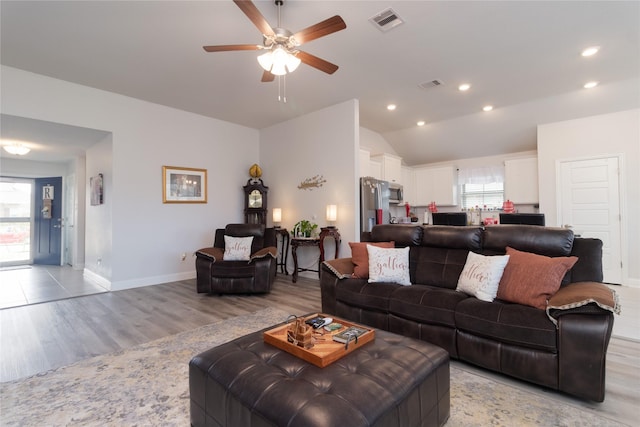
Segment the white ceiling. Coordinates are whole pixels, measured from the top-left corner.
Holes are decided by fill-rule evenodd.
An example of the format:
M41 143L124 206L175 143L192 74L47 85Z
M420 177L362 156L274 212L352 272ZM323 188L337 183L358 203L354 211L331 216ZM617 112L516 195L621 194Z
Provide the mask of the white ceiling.
M579 90L586 81L597 80L604 85L640 77L640 2L534 1L286 1L282 10L282 26L295 32L337 14L345 20L347 29L305 44L301 49L341 66L336 73L330 76L303 64L286 79L287 104L278 102L278 82L261 83L256 51L205 53L202 45L262 43L261 34L231 0L205 1L1 1L1 60L2 64L260 129L355 97L360 103L360 125L382 134L409 165L476 156L466 140L441 142L437 150L429 150L429 127L486 114L500 115L498 111ZM482 146L482 154L491 155L535 149L535 127L541 116L533 110L528 118L498 124L510 132L497 132ZM390 6L406 23L388 32L382 33L367 20ZM268 21L276 27L277 10L272 0L259 0L254 2ZM581 58L580 51L591 44L603 47L594 58ZM419 88L417 84L435 79L441 79L445 85L427 90ZM456 87L465 81L472 84L471 90L462 94ZM574 118L555 111L551 121ZM496 109L490 113L479 112L484 104L493 104ZM384 108L391 102L399 105L393 113ZM427 126L415 128L418 119L427 120Z

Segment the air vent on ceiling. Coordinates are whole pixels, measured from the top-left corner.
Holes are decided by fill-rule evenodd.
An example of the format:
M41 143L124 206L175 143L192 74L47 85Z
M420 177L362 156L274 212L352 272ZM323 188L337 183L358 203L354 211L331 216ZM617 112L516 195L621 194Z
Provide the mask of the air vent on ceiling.
M444 85L443 81L439 79L434 79L436 80L427 81L419 84L418 86L423 89L427 89L436 87Z
M393 9L389 8L368 19L372 24L382 32L386 32L404 23L404 20L399 17Z

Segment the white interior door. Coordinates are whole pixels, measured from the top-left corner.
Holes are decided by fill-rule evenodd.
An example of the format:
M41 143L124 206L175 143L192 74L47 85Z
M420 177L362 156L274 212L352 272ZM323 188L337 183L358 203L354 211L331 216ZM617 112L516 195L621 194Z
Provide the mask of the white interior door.
M597 238L603 241L603 270L605 282L618 284L622 283L621 228L619 179L619 160L617 156L597 159L581 160L560 162L560 179L558 197L559 215L560 223L565 227L572 228L575 234L584 237Z

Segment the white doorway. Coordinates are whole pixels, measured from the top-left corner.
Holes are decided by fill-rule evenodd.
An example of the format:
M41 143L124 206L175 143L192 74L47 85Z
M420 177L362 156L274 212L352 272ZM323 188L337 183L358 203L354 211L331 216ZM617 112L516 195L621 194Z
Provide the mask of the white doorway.
M603 266L604 282L622 284L621 200L620 195L620 168L621 160L617 155L612 157L559 161L558 204L559 209L558 216L559 222L564 227L573 229L574 233L582 237L600 239L603 243Z

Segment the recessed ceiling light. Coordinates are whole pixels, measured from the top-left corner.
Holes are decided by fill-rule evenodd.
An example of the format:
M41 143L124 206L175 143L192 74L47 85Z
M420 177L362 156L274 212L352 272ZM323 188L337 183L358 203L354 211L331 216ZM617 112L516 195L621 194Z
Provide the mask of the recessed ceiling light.
M592 81L585 84L584 83L584 88L589 89L596 87L598 84L598 82L596 81Z
M425 125L425 121L423 120L421 120L417 122L417 126L423 126Z
M464 84L462 84L458 87L459 91L466 91L470 89L471 85L466 83Z
M589 47L582 51L581 55L585 57L587 57L595 55L599 50L599 46L592 46L594 47Z
M394 104L389 104L388 106L387 104L387 108L390 112L391 111L395 110L397 106Z
M487 105L483 107L483 111L488 112L493 110L493 106L489 105Z

